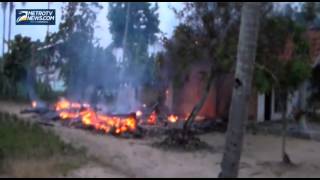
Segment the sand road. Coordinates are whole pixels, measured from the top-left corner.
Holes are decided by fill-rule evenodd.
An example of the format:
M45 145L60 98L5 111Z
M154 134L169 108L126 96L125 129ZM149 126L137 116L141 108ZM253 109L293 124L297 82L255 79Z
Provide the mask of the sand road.
M58 124L54 127L50 127L66 142L71 143L75 146L80 147L86 147L88 154L97 158L104 165L102 166L88 164L77 170L69 174L68 177L217 177L220 171L220 164L222 157L224 142L224 134L216 133L210 133L205 135L201 135L201 139L214 147L214 152L203 151L193 152L178 152L166 151L151 147L150 145L156 138L132 139L124 139L118 138L108 135L98 135L84 130L65 127ZM288 138L288 145L287 150L293 162L298 165L294 167L286 167L280 163L281 151L281 138L276 136L254 135L246 135L240 168L240 177L291 177L295 178L300 177L320 177L320 142L292 138ZM27 106L9 102L2 102L0 105L0 110L19 114L20 110ZM27 118L31 116L23 115L19 115Z

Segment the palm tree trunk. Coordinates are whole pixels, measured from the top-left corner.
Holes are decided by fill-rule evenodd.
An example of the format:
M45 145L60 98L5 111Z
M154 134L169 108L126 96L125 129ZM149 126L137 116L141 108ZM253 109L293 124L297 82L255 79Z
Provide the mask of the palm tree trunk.
M127 2L126 20L124 33L123 44L123 63L124 61L127 56L127 41L126 43L127 39L128 29L129 24L130 12L130 2Z
M234 87L233 89L232 100L229 115L229 120L226 138L225 148L221 166L222 170L218 177L227 178L233 178L238 176L239 166L241 154L246 121L248 117L248 104L251 91L251 86L255 60L259 25L259 16L260 2L245 2L242 8L241 21L237 58Z
M2 50L2 55L4 55L5 45L5 35L6 21L6 14L7 2L3 2L2 4L3 14L3 35Z
M47 36L49 36L49 25L47 25ZM50 2L48 2L48 11L50 8Z
M9 23L8 32L8 36L7 41L10 42L11 38L11 28L12 14L14 6L13 2L10 2L9 5ZM9 45L8 47L8 52L9 50Z

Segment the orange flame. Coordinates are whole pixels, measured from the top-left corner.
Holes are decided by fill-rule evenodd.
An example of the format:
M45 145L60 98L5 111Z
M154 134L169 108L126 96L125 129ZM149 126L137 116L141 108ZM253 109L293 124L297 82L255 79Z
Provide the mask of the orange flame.
M128 117L124 118L108 116L100 114L98 114L90 109L88 109L82 112L81 113L82 119L82 123L88 126L92 126L96 129L106 131L104 132L108 133L113 129L116 134L118 134L123 133L128 131L131 132L135 131L137 124L136 119L133 117Z
M76 109L80 109L83 106L89 106L88 104L84 103L83 105L79 103L70 102L67 100L63 98L57 103L56 104L56 108L55 106L56 111L58 111L72 108Z
M58 102L57 102L55 107L56 111L59 111L59 115L62 120L72 119L81 117L80 118L81 122L86 126L91 126L98 130L101 130L107 133L112 132L119 134L126 132L133 132L136 130L137 124L136 118L133 116L131 116L124 118L109 116L96 113L90 106L89 104L85 103L82 104L78 103L71 102L65 99L62 99ZM70 112L71 109L77 111L75 112ZM85 107L85 109L81 110L80 111L81 107Z
M147 123L151 125L155 125L156 123L157 117L157 113L156 115L155 111L153 111L147 121Z
M63 111L59 113L60 118L65 119L63 120L68 119L74 119L79 117L79 113L71 112Z
M174 115L170 115L169 117L168 115L168 121L172 123L176 123L178 119L178 116Z

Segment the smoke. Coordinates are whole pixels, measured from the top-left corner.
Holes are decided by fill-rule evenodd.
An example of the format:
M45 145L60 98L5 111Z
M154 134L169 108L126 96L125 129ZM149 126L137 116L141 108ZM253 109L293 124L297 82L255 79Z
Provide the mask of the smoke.
M151 63L139 64L141 63L132 65L130 61L122 62L117 59L112 48L105 48L89 46L81 49L81 55L79 55L76 63L71 63L75 65L69 68L68 76L66 77L68 82L67 87L67 98L74 101L89 103L100 108L107 113L128 113L137 111L141 106L142 104L139 99L139 95L144 85L153 79L147 74L148 70L152 71L153 65L152 58L146 58ZM75 45L78 43L69 43Z
M34 69L30 66L29 65L26 69L26 72L25 85L27 92L27 93L29 100L38 102L37 103L37 107L45 107L48 105L38 97L36 92L34 88L36 84L36 74L35 69Z

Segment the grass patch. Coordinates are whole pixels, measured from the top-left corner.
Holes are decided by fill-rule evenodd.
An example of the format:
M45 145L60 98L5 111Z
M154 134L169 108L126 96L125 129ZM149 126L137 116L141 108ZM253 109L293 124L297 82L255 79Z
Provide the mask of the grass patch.
M21 120L19 120L17 116L4 113L0 113L0 175L4 174L11 177L50 177L65 176L70 170L77 169L88 161L86 156L85 149L74 149L71 145L63 143L58 136L49 130L41 128L38 124L31 123Z

